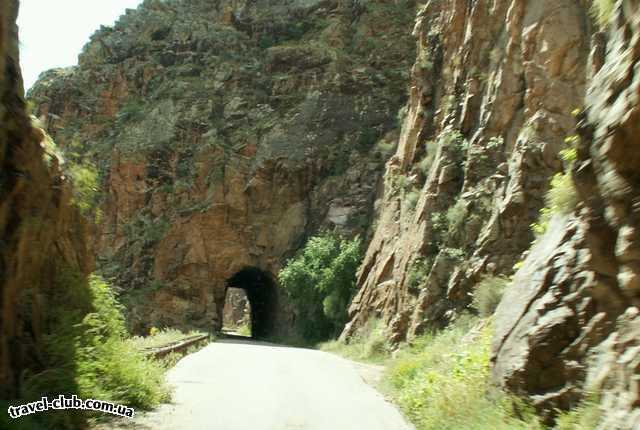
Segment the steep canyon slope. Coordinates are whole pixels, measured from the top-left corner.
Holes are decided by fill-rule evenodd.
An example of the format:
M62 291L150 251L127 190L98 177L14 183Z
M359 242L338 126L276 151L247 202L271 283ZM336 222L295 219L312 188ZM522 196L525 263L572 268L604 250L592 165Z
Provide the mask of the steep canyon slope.
M101 226L95 237L101 270L124 292L133 329L141 332L154 325L210 328L221 321L226 286L261 280L274 287L272 333L288 331L293 316L273 280L285 260L313 233L328 226L349 234L367 234L368 249L358 275L358 293L350 308L350 321L342 335L347 340L372 319L381 318L388 328L393 344L447 325L469 306L477 283L488 277L514 277L495 316L494 381L508 390L529 398L543 411L574 406L589 386L600 392L607 411L604 428L631 428L638 423L638 266L637 237L639 179L635 144L638 131L638 35L640 6L637 0L618 0L608 25L595 22L590 0L433 0L417 5L409 1L285 0L230 1L146 0L137 11L128 11L114 27L100 29L81 53L79 66L45 73L30 94L37 113L68 156L97 166L104 190L92 209ZM568 208L544 211L553 177L566 179ZM397 143L397 150L388 161L385 152Z
M415 17L415 4L411 1L187 1L147 1L137 10L129 10L114 27L98 30L80 56L78 67L46 72L29 94L40 116L59 145L84 163L94 162L102 176L103 197L98 202L102 228L96 238L101 271L125 291L132 328L140 332L154 325L211 328L221 320L226 284L246 268L260 271L262 279L273 278L284 262L304 241L307 236L322 227L335 228L350 234L364 233L372 215L372 206L384 156L375 144L380 140L393 140L397 114L405 101L407 73L415 58L409 29ZM291 326L292 318L277 290L267 299L276 310L270 331L282 331Z
M381 215L358 277L359 292L350 309L351 320L342 335L347 340L372 318L382 318L389 328L390 337L395 343L447 324L469 305L478 282L496 276L513 277L496 314L492 363L494 383L531 401L549 419L556 409L572 408L589 392L598 392L604 416L600 429L640 427L638 376L638 215L637 194L640 189L636 151L640 91L638 85L640 6L637 1L617 1L609 20L596 25L591 2L506 0L462 2L453 1L429 1L420 10L414 34L418 40L418 56L412 72L412 88L397 152L386 165L384 197L378 203Z
M351 308L352 320L344 335L349 336L373 314L388 320L395 342L443 325L470 303L472 287L485 275L510 274L534 238L530 226L537 220L552 176L564 168L559 153L565 146L565 138L574 134L575 120L570 113L583 104L589 65L590 36L593 30L587 6L573 0L553 0L533 1L510 0L462 2L464 1L429 1L419 12L413 35L418 39L417 60L412 70L410 97L397 151L387 165L379 223L359 274L360 291Z
M26 111L19 63L17 29L15 23L18 11L18 1L3 1L0 5L0 255L0 402L25 393L24 382L31 376L55 365L59 369L72 364L63 357L52 357L46 346L46 340L59 326L61 322L56 315L67 306L74 306L66 322L76 323L91 310L86 278L93 265L87 239L87 228L79 211L72 203L72 190L59 167L60 159L41 130L33 127ZM75 291L68 282L70 276L77 281Z

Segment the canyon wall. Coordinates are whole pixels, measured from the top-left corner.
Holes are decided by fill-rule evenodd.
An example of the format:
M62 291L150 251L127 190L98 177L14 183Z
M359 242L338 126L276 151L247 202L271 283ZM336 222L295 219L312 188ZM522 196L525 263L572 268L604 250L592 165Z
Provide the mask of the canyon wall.
M607 41L606 48L593 51L607 54L596 61L597 73L591 80L586 97L585 110L580 117L577 156L571 175L580 201L573 212L553 219L548 232L532 249L522 268L516 275L497 311L493 355L495 381L513 392L529 396L541 410L573 407L585 390L599 394L604 417L599 429L640 429L640 389L637 382L640 368L640 223L640 158L638 150L640 146L640 78L635 72L640 66L640 3L636 1L620 1L617 5L606 31L596 37Z
M132 329L141 333L153 325L210 329L221 322L226 284L244 269L258 270L272 280L284 263L312 234L323 228L336 229L350 235L366 234L387 148L396 138L397 112L405 103L409 68L415 59L410 29L416 15L413 1L378 1L356 2L340 0L285 1L160 1L146 0L138 10L130 10L111 28L99 29L80 56L78 67L44 73L29 94L37 113L66 154L82 164L94 163L101 176L102 199L95 202L101 226L96 238L100 272L122 291ZM282 332L291 326L294 316L276 288L275 331Z
M73 311L81 315L90 309L90 302L86 295L86 277L92 267L91 253L86 242L87 230L82 217L72 202L72 189L59 168L61 160L41 130L33 127L26 111L19 62L17 28L15 24L18 11L18 2L13 0L0 3L0 276L0 399L8 400L25 393L21 383L31 375L53 366L59 369L70 363L55 360L45 351L46 340L59 322L53 315L55 308L69 306L69 285L59 281L70 272L79 280L80 290L73 291Z
M418 42L416 62L412 70L410 96L396 154L387 162L377 227L358 275L359 292L350 309L351 320L341 335L346 341L372 318L380 318L387 324L392 342L408 340L421 333L443 327L467 309L481 280L496 277L511 281L494 318L495 334L492 357L494 382L508 391L529 399L549 422L558 409L571 409L592 392L597 394L604 416L599 428L639 428L638 351L638 193L640 189L636 151L640 89L635 71L638 67L640 8L638 1L618 1L609 20L597 25L592 2L568 1L450 1L428 1L420 10L414 32Z
M470 303L473 287L485 276L511 275L534 238L530 226L537 220L551 176L564 169L559 153L565 146L564 139L574 133L575 120L571 112L583 105L589 65L590 36L593 30L586 2L563 0L526 1L522 0L451 1L429 1L420 9L413 33L417 40L417 60L412 70L410 97L397 151L386 166L383 197L375 204L381 209L377 227L358 276L359 292L350 309L351 319L342 336L349 337L371 317L381 317L390 328L392 341L397 342L445 325Z

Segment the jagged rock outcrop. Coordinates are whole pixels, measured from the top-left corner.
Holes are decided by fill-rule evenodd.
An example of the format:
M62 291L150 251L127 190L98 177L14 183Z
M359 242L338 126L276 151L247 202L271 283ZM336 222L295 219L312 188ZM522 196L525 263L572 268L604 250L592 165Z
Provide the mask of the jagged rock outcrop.
M580 139L572 175L580 201L574 213L554 220L547 234L534 247L499 306L496 317L496 334L493 347L494 375L496 382L513 392L530 397L541 409L566 408L576 404L586 389L600 394L604 417L599 429L634 429L640 427L640 390L637 383L640 369L639 341L640 337L640 207L640 160L637 154L640 147L640 78L635 72L640 66L640 4L636 1L618 1L606 35L598 35L599 40L607 39L605 58L592 62L597 69L588 90L585 108L579 127Z
M59 322L52 319L52 308L69 304L62 301L69 286L57 281L62 272L72 271L81 277L88 275L92 265L91 253L86 242L87 233L85 224L77 209L71 203L71 188L59 169L57 156L44 146L45 137L41 130L32 127L31 120L26 113L18 56L18 37L15 22L18 11L18 1L12 0L0 3L0 269L0 400L8 400L25 393L21 385L28 376L41 372L49 366L62 366L70 364L62 361L54 362L45 352L45 341ZM74 310L82 317L83 306L88 310L88 301L84 301L80 291L75 291Z
M384 158L374 144L394 139L397 112L406 100L407 71L414 58L409 30L416 15L413 1L280 0L276 1L146 0L138 10L129 10L114 27L99 30L80 56L78 68L51 71L43 75L30 94L49 131L67 154L83 162L95 162L103 176L102 227L96 239L101 270L122 289L132 327L139 332L153 325L211 328L222 316L226 282L245 267L258 269L271 278L308 235L322 227L337 228L351 234L363 233L372 214L372 205ZM292 316L281 302L275 325L281 329L291 324Z
M592 26L587 5L571 0L528 0L466 1L427 1L419 12L414 34L418 41L416 62L412 70L410 97L397 151L387 165L382 196L376 204L380 215L375 233L358 276L359 292L350 309L351 320L342 335L347 339L371 317L382 317L390 328L392 341L397 342L429 329L443 326L470 302L473 287L482 277L490 275L510 275L533 239L530 225L537 220L551 176L564 168L558 155L566 137L573 134L575 122L570 112L584 103Z

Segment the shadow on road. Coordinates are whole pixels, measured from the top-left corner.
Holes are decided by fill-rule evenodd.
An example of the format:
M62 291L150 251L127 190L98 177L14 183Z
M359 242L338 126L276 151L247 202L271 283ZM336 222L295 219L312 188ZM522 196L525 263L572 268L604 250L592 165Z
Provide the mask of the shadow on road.
M247 345L251 346L272 347L283 348L306 349L312 349L314 348L289 345L279 343L275 343L267 340L261 340L252 338L247 336L242 336L223 332L218 335L219 336L215 343L238 344Z

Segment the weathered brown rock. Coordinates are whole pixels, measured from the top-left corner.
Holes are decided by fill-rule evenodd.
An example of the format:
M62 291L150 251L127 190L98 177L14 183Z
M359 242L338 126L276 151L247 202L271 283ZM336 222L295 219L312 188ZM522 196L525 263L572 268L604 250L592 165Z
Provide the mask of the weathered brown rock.
M374 143L394 132L396 113L406 100L406 74L413 61L410 30L415 16L414 2L367 1L365 5L348 1L179 1L146 1L137 11L130 11L113 27L98 31L83 51L78 68L47 72L30 93L56 141L98 164L104 179L103 223L98 238L101 267L124 292L133 329L143 331L152 325L210 328L221 319L227 281L245 267L256 267L272 277L307 237L322 228L336 228L348 234L364 234L373 212L372 204L383 161ZM277 314L279 328L290 326L293 314L283 303Z
M637 307L631 307L618 320L615 331L601 344L595 349L589 370L586 386L590 391L598 393L602 410L604 415L600 424L601 429L619 429L630 430L640 428L640 388L638 383L640 368L640 314Z
M586 113L581 120L577 159L572 174L580 202L575 212L563 218L556 218L546 236L533 248L522 269L517 273L496 314L496 334L493 347L494 379L500 385L516 393L530 397L540 408L550 412L553 407L567 408L576 404L586 389L601 394L604 417L599 429L629 429L638 427L638 380L640 376L638 362L638 286L640 237L638 233L640 190L640 159L637 155L640 147L640 78L634 72L640 65L640 4L636 1L619 1L609 26L606 59L591 63L600 68L593 77L586 98Z
M589 54L590 24L587 8L569 0L525 1L521 0L469 1L428 1L419 12L414 34L418 41L417 61L413 68L409 103L396 154L387 165L384 188L376 205L380 213L378 225L358 277L359 292L350 310L352 319L343 334L346 338L371 317L381 317L392 329L392 339L399 341L428 329L444 325L469 303L473 286L485 275L509 275L533 239L530 226L537 219L551 176L563 168L558 155L565 138L573 133L574 121L570 112L583 103ZM417 282L411 272L425 273ZM418 199L413 208L405 202Z
M92 261L86 240L87 234L84 222L78 211L70 203L71 189L58 168L58 158L44 150L44 134L31 126L31 120L26 114L19 63L17 29L15 22L18 10L18 1L13 0L0 2L0 287L0 400L13 399L24 392L21 384L27 375L41 372L54 364L44 352L44 339L51 334L53 323L51 319L52 307L59 305L58 298L66 286L56 282L58 275L68 269L85 277L91 269ZM75 311L82 312L82 298L78 296ZM70 365L59 360L56 365L61 366Z

